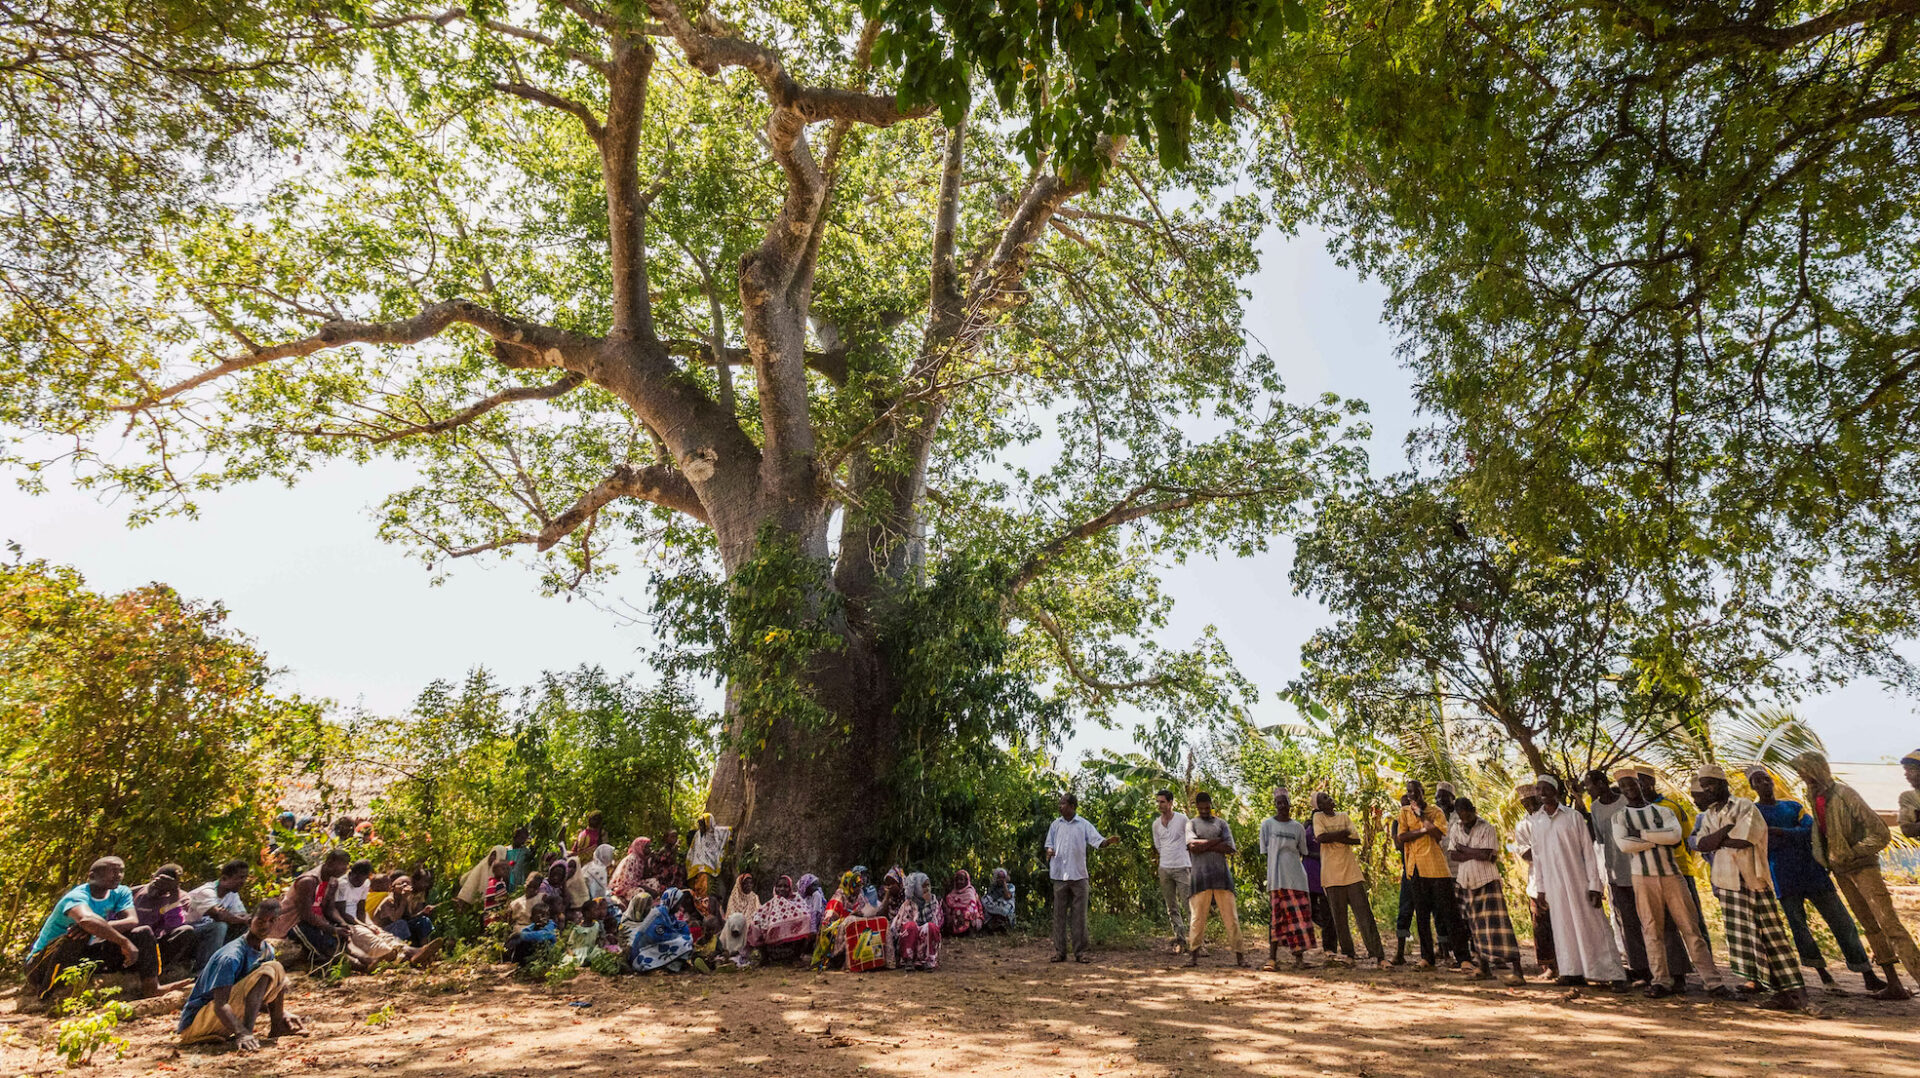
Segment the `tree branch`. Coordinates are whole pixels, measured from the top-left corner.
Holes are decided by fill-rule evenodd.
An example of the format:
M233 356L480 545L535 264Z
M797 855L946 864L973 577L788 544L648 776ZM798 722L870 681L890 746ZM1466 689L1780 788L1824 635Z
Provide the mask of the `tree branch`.
M614 37L614 66L609 81L609 104L605 138L599 140L608 214L613 285L613 324L611 338L655 340L645 242L645 218L654 194L642 195L639 184L638 151L651 72L655 54L650 41L618 32Z
M499 81L492 84L494 89L541 105L571 114L581 122L592 140L597 144L601 142L604 134L604 128L598 119L586 105L563 96L520 81Z
M1051 561L1077 543L1124 524L1147 517L1181 510L1213 502L1238 500L1288 492L1269 488L1201 489L1186 490L1151 484L1143 484L1136 487L1102 513L1059 534L1036 550L1011 577L1007 592L1009 596L1016 594L1039 575ZM1140 498L1153 493L1172 494L1160 501L1141 503Z
M1163 687L1173 683L1174 679L1164 676L1159 676L1122 682L1109 682L1095 678L1085 672L1075 658L1069 638L1053 616L1036 605L1025 608L1025 612L1043 628L1055 642L1058 654L1068 672L1079 682L1098 693L1108 696L1122 692Z
M542 386L528 386L514 387L494 393L442 419L384 432L369 439L373 444L382 444L408 437L441 433L469 424L489 412L505 404L536 400L548 400L557 398L585 383L584 374L568 373L555 382Z
M323 324L318 332L306 338L263 348L244 356L226 359L191 377L155 391L135 403L112 406L111 411L138 412L220 378L277 360L301 357L353 344L396 345L414 344L434 337L453 324L470 324L514 349L517 359L508 365L519 368L560 368L587 361L600 342L596 339L542 324L519 320L463 299L432 304L413 318L385 323L334 321Z

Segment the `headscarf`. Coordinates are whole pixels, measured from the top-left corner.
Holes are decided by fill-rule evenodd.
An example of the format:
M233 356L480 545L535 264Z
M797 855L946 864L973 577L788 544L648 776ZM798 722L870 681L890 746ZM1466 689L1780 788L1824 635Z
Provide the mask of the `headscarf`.
M573 889L581 905L590 900L607 897L610 893L609 882L609 867L613 861L615 849L611 844L601 844L596 847L590 860L580 867L576 877L578 883Z
M555 899L558 912L563 914L578 904L572 900L571 863L565 858L555 858L547 867L543 890L546 895Z
M728 915L740 914L750 918L761 907L761 901L752 887L752 874L743 872L738 874L727 902Z
M797 886L797 898L806 905L810 912L812 930L818 931L826 902L826 897L820 886L818 876L808 873L801 877Z
M773 898L758 907L749 920L745 942L748 947L773 946L805 939L815 931L810 908L794 894L794 885L791 877L783 875L776 881Z
M609 889L623 904L629 901L644 879L644 871L647 850L651 840L645 837L637 837L632 842L628 852L620 861L610 876Z
M890 868L882 883L879 905L881 914L891 920L899 911L905 903L906 893L904 872L897 866Z
M940 916L942 909L941 901L933 894L928 876L922 872L916 872L905 877L903 885L904 898L901 908L902 916L910 915L921 924L930 923Z
M1008 871L1003 867L994 869L993 876L986 893L981 900L982 907L990 914L1000 916L1012 920L1015 915L1015 895Z
M843 873L840 880L838 889L823 909L823 923L831 923L839 919L856 914L864 903L860 878L856 870Z
M498 860L510 855L510 846L496 845L461 877L461 882L456 897L458 901L476 906L483 902L488 880L491 876L493 864Z
M1920 765L1920 749L1917 749L1901 757L1901 765L1911 764Z
M677 888L668 888L661 894L637 932L637 938L656 945L677 938L691 938L691 927L678 917L677 908L685 892Z
M873 884L870 870L865 865L857 865L851 870L858 878L858 888L853 894L869 905L877 906L879 902L879 892L877 887Z
M944 903L951 922L957 924L970 924L984 920L984 909L968 872L963 869L955 873L954 885L945 898Z

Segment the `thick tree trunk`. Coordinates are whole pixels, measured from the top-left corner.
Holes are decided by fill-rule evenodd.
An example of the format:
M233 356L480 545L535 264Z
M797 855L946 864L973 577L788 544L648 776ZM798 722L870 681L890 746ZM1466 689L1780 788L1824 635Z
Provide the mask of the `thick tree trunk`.
M811 872L829 881L847 868L883 856L877 845L877 827L892 795L885 782L894 762L897 739L895 686L883 659L864 632L848 630L845 650L820 657L812 676L815 699L833 720L825 728L800 728L788 722L775 723L765 747L746 759L735 747L722 750L707 805L719 823L734 826L734 865L754 871L762 880ZM729 741L735 740L745 720L732 706L729 693Z

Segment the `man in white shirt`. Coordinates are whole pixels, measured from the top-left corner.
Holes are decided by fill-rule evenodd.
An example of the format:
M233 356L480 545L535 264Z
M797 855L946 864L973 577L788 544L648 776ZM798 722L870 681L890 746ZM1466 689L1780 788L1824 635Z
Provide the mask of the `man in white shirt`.
M1527 866L1527 881L1526 890L1533 926L1535 959L1548 980L1558 977L1550 909L1544 897L1539 874L1533 863L1531 815L1541 809L1542 803L1536 783L1517 784L1515 792L1523 813L1513 832L1513 850Z
M1059 799L1059 817L1050 826L1046 841L1046 852L1053 889L1053 924L1052 937L1056 953L1051 962L1066 961L1070 926L1075 961L1085 963L1089 945L1086 928L1089 888L1086 860L1087 851L1112 844L1116 839L1102 837L1089 821L1077 816L1077 797L1069 791Z
M1163 790L1156 795L1158 814L1151 823L1151 835L1158 859L1158 879L1162 900L1168 916L1176 951L1185 950L1187 930L1187 909L1191 896L1191 856L1186 846L1187 816L1174 808L1175 800L1171 791Z
M1711 884L1722 909L1731 970L1772 994L1757 1006L1772 1010L1805 1010L1807 1002L1798 958L1773 886L1767 855L1768 827L1753 801L1731 795L1724 770L1709 763L1696 772L1706 806L1699 817L1697 848L1712 857Z
M1461 797L1454 800L1454 813L1447 832L1446 853L1455 871L1456 890L1466 911L1466 930L1472 933L1478 966L1477 979L1492 979L1492 966L1498 964L1510 970L1505 982L1510 985L1524 984L1519 946L1504 895L1500 871L1495 860L1499 844L1498 834L1489 822L1479 817L1471 798Z
M218 877L186 893L187 924L194 929L198 941L191 972L197 975L229 940L245 932L251 921L240 895L249 878L250 870L247 861L235 859L222 866Z

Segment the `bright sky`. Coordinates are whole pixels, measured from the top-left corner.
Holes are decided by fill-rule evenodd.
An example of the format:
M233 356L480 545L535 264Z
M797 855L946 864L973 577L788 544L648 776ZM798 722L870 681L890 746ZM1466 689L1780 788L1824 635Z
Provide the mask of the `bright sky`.
M205 497L199 520L170 519L135 531L125 527L125 509L66 488L36 498L0 486L0 538L22 543L28 555L76 565L97 590L119 590L157 579L193 597L224 601L235 626L252 635L285 670L282 687L383 713L402 712L426 682L485 664L509 684L525 684L541 671L595 662L615 672L639 669L645 630L587 602L540 597L534 572L508 564L463 563L437 588L420 565L376 540L369 509L403 481L396 467L337 465L315 473L294 490L265 483ZM1263 272L1252 281L1247 329L1274 355L1292 390L1305 395L1331 391L1372 405L1374 470L1387 473L1404 467L1403 438L1415 422L1407 382L1380 316L1384 292L1331 261L1318 237L1268 237ZM1244 673L1269 694L1262 722L1283 721L1291 713L1270 697L1297 672L1299 646L1326 617L1318 605L1291 595L1287 580L1291 546L1283 541L1264 557L1243 561L1193 561L1168 571L1168 590L1178 601L1167 641L1190 643L1207 624L1215 625ZM1802 709L1838 760L1890 761L1919 743L1914 702L1867 682L1808 703ZM1068 749L1128 745L1125 731L1084 730ZM639 588L645 577L629 572L614 585Z

